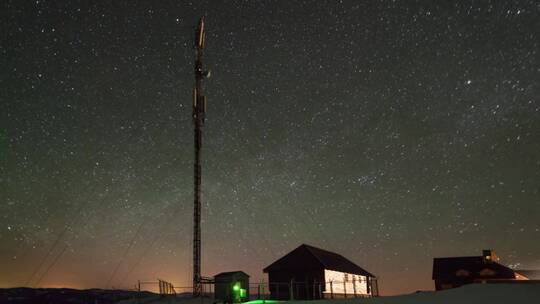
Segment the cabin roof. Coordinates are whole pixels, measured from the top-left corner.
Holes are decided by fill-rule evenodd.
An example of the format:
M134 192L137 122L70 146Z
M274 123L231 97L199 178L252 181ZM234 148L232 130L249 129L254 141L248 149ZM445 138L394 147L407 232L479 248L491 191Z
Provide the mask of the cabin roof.
M304 270L308 270L325 269L366 276L375 277L375 276L349 260L341 255L336 253L332 252L308 245L304 244L298 247L262 270L266 273L271 271Z

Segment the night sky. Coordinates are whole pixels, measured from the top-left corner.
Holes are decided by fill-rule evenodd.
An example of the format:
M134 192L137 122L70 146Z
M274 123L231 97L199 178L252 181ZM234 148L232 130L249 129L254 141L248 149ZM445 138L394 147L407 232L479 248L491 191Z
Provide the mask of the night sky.
M179 286L191 283L193 184L193 126L191 122L195 25L200 16L206 15L207 34L205 60L213 75L205 84L208 107L203 144L203 275L210 276L222 271L245 270L255 283L264 277L261 269L303 242L340 253L378 276L382 295L432 289L431 270L433 257L481 254L481 249L494 248L505 264L520 268L540 268L540 70L539 57L540 2L530 1L93 1L5 1L1 4L0 81L0 287L26 286L91 288L96 287L133 287L137 280L163 278Z

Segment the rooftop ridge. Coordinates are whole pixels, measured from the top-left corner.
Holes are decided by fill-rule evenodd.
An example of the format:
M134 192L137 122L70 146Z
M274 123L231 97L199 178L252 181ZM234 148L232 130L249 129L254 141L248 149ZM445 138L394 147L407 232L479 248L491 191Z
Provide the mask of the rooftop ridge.
M316 247L305 244L303 244L299 247L303 247L307 249L306 250L312 254L322 265L326 267L327 265L322 261L318 255L314 253L312 249L314 248L319 250L323 250Z

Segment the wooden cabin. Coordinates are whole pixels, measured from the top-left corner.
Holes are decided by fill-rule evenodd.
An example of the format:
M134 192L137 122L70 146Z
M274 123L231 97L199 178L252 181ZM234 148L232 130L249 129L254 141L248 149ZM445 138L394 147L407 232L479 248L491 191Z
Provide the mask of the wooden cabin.
M463 285L474 283L493 283L500 282L511 283L515 281L528 280L528 278L517 273L512 269L499 263L499 259L493 250L483 250L482 256L457 257L435 258L433 262L433 269L432 278L434 281L436 290L441 290L459 287Z
M315 247L303 244L262 270L269 275L269 287L272 299L279 300L305 300L329 298L344 298L367 297L378 295L377 282L375 276L341 255Z

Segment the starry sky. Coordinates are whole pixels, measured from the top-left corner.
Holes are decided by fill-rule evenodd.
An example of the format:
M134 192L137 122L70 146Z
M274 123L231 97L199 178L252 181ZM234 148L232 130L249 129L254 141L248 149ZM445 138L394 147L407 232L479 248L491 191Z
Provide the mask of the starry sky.
M539 54L540 2L530 1L46 1L3 1L1 5L0 73L0 287L24 286L92 288L131 287L139 280L167 279L179 286L190 285L192 261L193 151L192 98L195 24L200 16L206 16L207 34L205 60L213 75L204 83L208 106L203 143L203 221L202 225L203 275L210 276L222 271L245 270L255 282L263 279L262 269L303 242L340 253L379 277L381 294L394 294L432 288L431 271L433 257L481 254L481 249L494 248L505 264L520 268L540 268L540 75Z

